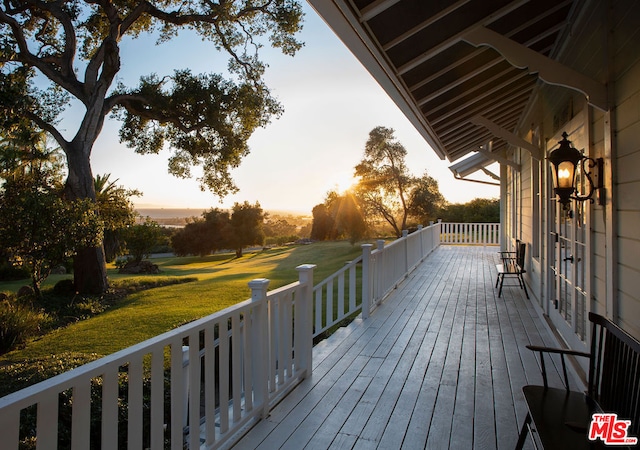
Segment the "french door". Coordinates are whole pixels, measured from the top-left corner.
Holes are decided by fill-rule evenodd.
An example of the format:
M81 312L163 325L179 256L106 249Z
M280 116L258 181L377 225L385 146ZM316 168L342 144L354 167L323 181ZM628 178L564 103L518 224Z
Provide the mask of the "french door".
M590 238L589 225L590 203L572 200L568 208L562 207L553 194L553 186L549 185L548 190L551 194L548 201L548 281L549 317L568 344L575 349L585 349L588 338L589 282L590 252ZM561 133L566 131L574 147L588 156L588 139L583 120L570 123L549 141L547 152L551 151L562 138ZM578 171L576 183L580 192L584 192L585 176ZM547 176L548 182L552 183L552 176Z

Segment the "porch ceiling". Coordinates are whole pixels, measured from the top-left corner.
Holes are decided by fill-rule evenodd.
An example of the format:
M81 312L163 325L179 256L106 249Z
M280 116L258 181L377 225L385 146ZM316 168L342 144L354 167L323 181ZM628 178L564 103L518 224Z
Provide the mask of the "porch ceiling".
M514 143L509 134L515 134L535 91L548 62L554 63L573 19L586 2L567 0L448 0L435 1L414 0L308 0L395 101L439 156L453 162L471 152L481 150L499 153ZM555 80L552 84L566 84ZM544 78L548 82L554 76Z

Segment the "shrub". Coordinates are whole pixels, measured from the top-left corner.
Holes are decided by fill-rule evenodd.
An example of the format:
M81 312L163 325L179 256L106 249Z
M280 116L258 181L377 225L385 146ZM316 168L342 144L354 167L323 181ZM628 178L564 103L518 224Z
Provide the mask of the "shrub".
M58 281L53 288L53 293L57 295L73 296L75 294L75 290L74 281L71 279L66 279Z
M30 278L30 274L28 269L21 266L14 266L8 263L0 265L0 281L10 281L21 280Z
M39 334L40 330L51 320L48 315L40 311L35 310L29 305L25 304L21 304L7 300L0 301L0 354L3 354L14 349L23 344L30 338Z

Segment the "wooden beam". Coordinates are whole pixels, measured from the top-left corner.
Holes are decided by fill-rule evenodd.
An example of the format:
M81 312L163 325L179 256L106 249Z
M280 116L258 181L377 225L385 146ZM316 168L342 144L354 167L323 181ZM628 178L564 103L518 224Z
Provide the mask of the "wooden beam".
M402 75L413 69L438 54L454 45L465 38L466 34L472 31L477 25L473 25L455 34L449 38L413 59L398 68L398 74ZM530 0L514 0L514 1L488 15L478 22L481 25L488 25L507 15L528 2Z
M460 8L465 6L471 0L458 0L453 4L445 8L439 12L431 16L427 19L394 39L383 46L383 50L387 51L415 34L431 25Z
M512 65L521 69L525 69L530 73L537 73L539 78L550 84L562 86L579 91L584 94L591 105L603 111L608 111L608 99L607 90L605 85L590 78L577 71L570 68L533 50L485 27L480 26L467 31L462 39L474 46L486 45L493 48L505 57Z
M539 148L531 143L530 143L511 132L501 127L497 124L482 116L477 115L469 119L473 124L484 127L491 131L496 136L506 141L512 145L522 148L530 152L532 157L538 160L542 160L541 152Z
M362 9L360 13L361 15L360 22L364 22L369 20L376 16L400 1L401 0L377 0Z
M521 170L521 166L513 161L510 160L502 156L488 150L486 146L481 146L476 150L484 155L488 158L494 160L502 165L506 165L511 167L519 172Z

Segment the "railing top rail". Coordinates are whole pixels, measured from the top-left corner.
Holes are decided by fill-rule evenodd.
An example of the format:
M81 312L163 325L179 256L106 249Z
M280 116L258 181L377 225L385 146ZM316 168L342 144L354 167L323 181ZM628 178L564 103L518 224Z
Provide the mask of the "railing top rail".
M385 242L385 245L382 251L387 250L401 244L405 239L410 239L417 236L418 231L422 231L423 232L431 228L434 228L440 225L440 223L434 223L434 224L424 227L420 230L415 231L404 236L399 237L388 243ZM372 251L372 255L381 251L375 247Z

